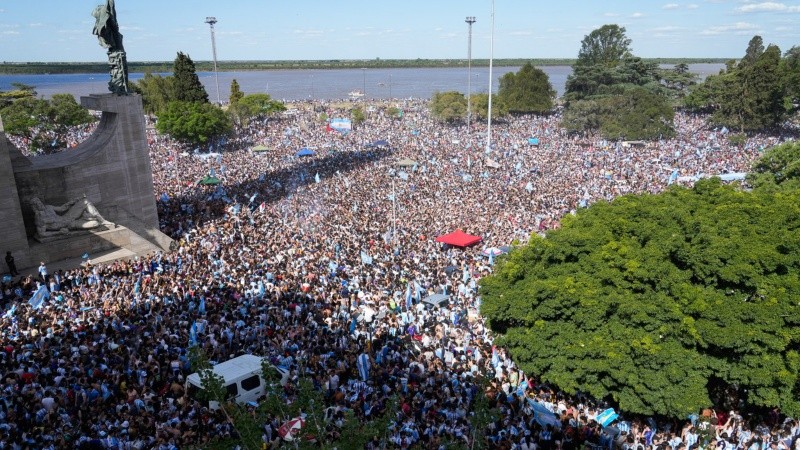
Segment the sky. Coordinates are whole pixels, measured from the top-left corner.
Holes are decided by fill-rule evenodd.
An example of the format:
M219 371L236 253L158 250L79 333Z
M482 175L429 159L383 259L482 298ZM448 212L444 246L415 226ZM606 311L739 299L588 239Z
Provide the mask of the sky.
M487 59L492 53L492 0L166 0L116 0L116 8L128 61L173 61L178 50L188 54L196 61L212 60L210 27L204 22L207 16L215 17L217 60L438 59L466 59L469 39L466 16L475 16L472 37L472 58ZM737 58L743 56L749 40L758 33L766 44L776 44L784 51L800 43L800 0L557 0L495 0L494 58L576 58L583 36L605 24L617 24L626 28L634 55L642 57L692 57ZM90 12L103 0L0 0L0 60L11 62L71 62L106 61L106 55L91 32L95 21Z

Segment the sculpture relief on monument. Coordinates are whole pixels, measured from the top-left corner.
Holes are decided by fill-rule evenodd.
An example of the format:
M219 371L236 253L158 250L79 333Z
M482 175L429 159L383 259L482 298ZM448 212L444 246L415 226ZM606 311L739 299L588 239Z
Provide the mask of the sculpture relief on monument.
M93 204L85 196L77 198L62 205L58 206L44 204L39 198L35 197L28 200L34 212L35 217L36 233L35 238L40 241L59 236L64 236L76 231L83 231L105 227L110 229L115 226L112 222L105 220Z

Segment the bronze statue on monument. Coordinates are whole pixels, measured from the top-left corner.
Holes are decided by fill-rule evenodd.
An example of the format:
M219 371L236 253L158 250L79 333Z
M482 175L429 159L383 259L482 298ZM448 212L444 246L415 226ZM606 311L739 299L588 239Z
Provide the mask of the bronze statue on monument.
M114 0L106 0L106 5L99 5L93 10L92 15L96 20L93 30L93 34L97 36L101 46L107 50L109 61L111 79L109 82L109 90L113 93L120 95L126 95L129 93L128 84L128 71L126 55L122 42L123 37L119 30L119 26L117 20Z

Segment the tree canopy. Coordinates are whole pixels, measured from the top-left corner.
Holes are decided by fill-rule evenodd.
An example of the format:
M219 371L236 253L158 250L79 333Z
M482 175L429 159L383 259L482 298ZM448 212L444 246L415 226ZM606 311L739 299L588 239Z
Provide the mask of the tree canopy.
M528 245L497 261L494 275L481 280L482 312L498 336L497 343L508 348L520 368L571 393L579 391L616 402L623 411L681 417L713 404L717 388L736 387L749 405L780 407L788 416L800 414L800 318L798 302L800 283L800 193L745 192L714 179L699 181L693 189L674 186L661 195L628 195L607 203L599 203L564 219L562 228L548 233L546 238L534 236Z
M690 94L685 98L685 104L689 109L707 111L712 113L710 120L713 125L723 126L743 132L753 132L780 126L787 117L796 112L800 106L800 88L797 87L800 82L800 50L792 49L782 58L780 48L772 44L765 48L761 36L754 36L749 43L744 56L738 63L730 62L725 70L719 74L710 76L701 84L692 89Z
M272 99L269 94L261 93L243 95L238 97L236 101L232 101L228 109L229 113L237 124L246 125L252 119L270 116L285 111L286 107L282 102ZM233 97L233 89L232 87L232 99Z
M197 76L194 63L188 55L179 51L174 62L173 99L186 102L208 102L208 95L204 87Z
M516 73L510 72L501 77L497 97L507 108L510 113L544 113L552 110L556 93L552 86L546 73L540 69L535 67L531 63L527 63Z
M576 66L596 66L615 67L626 56L630 53L630 47L631 41L625 34L625 28L614 24L608 24L594 30L581 41L581 48L578 55Z
M771 192L782 190L800 190L800 142L794 141L768 149L754 165L747 177L747 182L755 189Z
M440 121L448 123L453 123L461 121L466 118L467 104L466 97L462 93L455 91L450 91L446 92L435 92L430 103L431 113L434 118Z
M95 119L87 109L80 106L71 94L56 94L49 100L21 94L34 92L32 88L10 91L14 95L8 95L7 99L15 99L0 110L0 116L2 116L5 132L12 135L23 136L30 139L30 151L45 152L56 151L66 146L66 136L71 127L79 126L92 123Z
M160 114L156 123L156 127L159 132L169 134L176 139L194 144L207 144L211 138L229 133L232 129L230 118L218 107L209 103L172 101L166 107Z
M593 31L583 39L577 62L573 66L573 72L567 79L565 96L566 104L564 123L568 130L575 133L600 132L604 137L612 139L656 139L673 134L672 123L674 114L671 108L670 96L678 97L692 78L678 69L673 73L664 73L654 62L647 62L631 54L629 46L631 41L625 35L625 29L616 25L606 25Z
M165 108L170 101L175 100L174 91L174 76L168 76L164 77L158 74L154 75L147 71L141 79L131 84L133 91L142 95L143 107L146 113L156 115Z

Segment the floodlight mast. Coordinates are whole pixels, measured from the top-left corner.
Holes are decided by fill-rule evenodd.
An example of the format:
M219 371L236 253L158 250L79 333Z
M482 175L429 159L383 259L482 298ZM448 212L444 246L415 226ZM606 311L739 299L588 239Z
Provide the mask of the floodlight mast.
M215 76L215 80L217 95L217 101L218 105L221 105L221 101L220 94L218 74L217 67L217 57L215 41L215 33L214 26L217 22L217 18L208 16L205 20L205 23L209 24L210 28L211 36L212 48L213 64Z
M467 109L467 125L468 133L470 133L471 115L471 66L472 30L472 25L476 22L476 18L473 16L467 16L465 21L468 25L468 78L467 101L468 102Z

